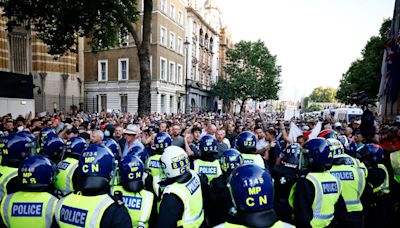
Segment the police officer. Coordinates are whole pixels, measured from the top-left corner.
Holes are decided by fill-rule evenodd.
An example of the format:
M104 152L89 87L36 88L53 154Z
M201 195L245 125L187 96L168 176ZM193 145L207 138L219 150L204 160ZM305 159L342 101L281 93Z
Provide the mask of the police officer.
M18 191L19 185L17 177L18 173L18 169L20 162L30 155L31 149L30 147L32 144L30 139L26 137L16 134L12 134L3 138L3 142L0 146L2 147L2 159L0 167L0 202L5 195L13 193Z
M123 200L127 208L131 218L133 227L153 227L155 218L157 212L156 209L156 202L153 193L144 189L144 180L145 178L144 165L140 158L130 155L126 155L123 159L119 164L119 170L121 178L121 185L115 186L112 187L112 191L114 192L121 191Z
M331 149L331 145L325 138L315 138L305 142L300 158L300 168L306 172L300 176L294 186L289 199L289 203L293 208L295 225L299 227L325 227L330 226L334 218L334 213L346 212L345 204L341 195L341 185L339 180L328 171L332 168L333 152Z
M356 143L352 140L348 140L346 136L342 135L337 137L339 138L338 139L342 144L345 153L341 155L341 158L346 165L349 165L360 169L363 171L364 179L366 179L368 175L368 170L363 162L358 159L357 156L357 148Z
M200 175L205 175L207 178L207 182L209 183L215 178L216 178L222 174L219 162L217 159L218 151L218 144L216 138L210 135L204 135L200 140L199 146L200 152L200 159L195 160L193 164L195 172Z
M229 195L229 191L227 187L228 180L229 176L233 170L243 164L243 159L239 151L235 149L228 149L221 154L219 161L221 168L223 174L218 177L213 179L210 184L210 199L211 201L209 209L211 210L209 214L210 222L211 226L217 225L227 220L229 215L229 210L231 206L231 201Z
M383 151L382 147L376 144L366 144L362 149L358 151L360 157L367 167L368 171L367 183L363 194L361 199L364 207L365 221L365 227L386 227L389 213L388 208L389 203L388 200L390 191L389 188L389 177L388 172L385 166L381 163L383 159Z
M327 139L331 138L336 139L338 139L338 135L337 135L336 131L335 131L331 129L327 129L322 131L318 134L318 137L321 137Z
M341 194L345 202L347 211L343 217L338 221L343 222L343 227L364 227L363 210L363 206L360 199L365 187L366 179L362 169L353 165L348 165L345 160L346 156L344 152L344 148L340 141L333 139L326 139L331 143L333 152L333 165L331 169L330 168L330 173L337 177L341 182L342 191Z
M244 160L244 164L251 164L253 163L260 166L262 168L268 168L268 164L266 160L264 160L262 156L259 154L255 154L256 150L256 137L254 133L248 131L244 131L237 136L236 143L236 148L241 154Z
M110 149L114 155L116 160L119 161L121 160L122 156L122 154L120 146L114 139L110 138L104 138L103 141L104 145ZM109 126L108 124L107 126Z
M114 199L109 195L110 189L110 182L114 169L114 155L108 148L101 144L92 144L83 152L79 158L79 164L78 168L81 182L80 190L72 193L59 200L56 207L55 216L57 223L60 227L69 227L73 226L86 227L132 227L132 223L128 212L124 205L122 199Z
M66 158L58 164L58 172L56 176L55 186L62 194L64 196L77 189L78 185L78 175L77 171L79 157L86 147L86 142L83 138L79 137L73 137L66 142L66 152L65 154Z
M235 217L229 217L225 223L218 226L218 228L229 227L274 227L294 227L289 224L279 221L273 208L274 188L272 178L268 171L254 164L247 164L249 165L244 165L237 168L233 171L228 182L228 186L230 193L230 197L233 206L230 211Z
M145 166L146 172L151 175L147 180L146 178L146 186L152 185L151 186L152 192L155 194L158 199L159 200L161 196L164 186L160 186L159 183L164 180L166 180L166 178L163 172L161 172L160 160L161 156L166 148L167 148L172 145L172 140L168 133L164 132L158 132L154 139L155 152L156 153L152 155L146 160L148 161L144 161L146 165Z
M3 223L8 227L31 227L29 226L48 228L54 223L53 219L55 206L58 200L56 197L49 193L55 177L56 168L48 158L41 156L33 156L21 162L21 164L18 170L18 177L20 184L21 191L7 195L4 198L1 205L1 215L3 219Z
M41 147L42 149L44 145L44 141L48 134L54 134L55 136L55 132L52 129L47 127L48 128L44 128L40 131L39 135L38 144L39 142L38 153Z
M288 201L291 189L296 182L299 175L299 160L301 149L300 145L297 143L293 143L288 145L288 146L281 155L281 163L275 166L271 171L273 177L275 181L275 203L274 207L276 212L279 219L286 222L292 223L292 209L290 206Z
M56 135L51 133L48 133L43 142L43 146L40 151L40 154L47 157L52 161L57 164L61 161L64 155L65 149L65 145L62 139Z
M169 146L163 153L160 160L162 169L167 178L166 183L167 186L163 192L159 212L157 227L163 228L178 227L205 227L204 222L203 200L202 195L202 188L200 179L195 172L190 170L189 158L186 153L182 148L175 146Z
M164 132L158 132L154 139L155 153L155 154L150 156L146 163L145 167L149 174L150 174L154 177L158 176L160 173L160 160L161 156L166 148L167 148L172 145L172 140L168 133Z

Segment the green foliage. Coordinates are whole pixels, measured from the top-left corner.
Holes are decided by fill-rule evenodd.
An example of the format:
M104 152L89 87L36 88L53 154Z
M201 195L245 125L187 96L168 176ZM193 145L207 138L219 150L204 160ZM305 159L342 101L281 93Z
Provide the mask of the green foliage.
M324 107L320 104L313 103L311 104L310 105L306 107L304 111L307 112L319 111L323 109Z
M4 9L4 16L10 19L8 23L8 30L10 30L15 26L25 25L27 29L32 29L36 31L40 39L49 46L49 54L56 55L62 55L68 52L76 52L78 37L85 37L89 38L93 51L97 51L104 50L110 47L115 47L119 41L119 34L122 29L126 29L132 36L136 45L140 68L140 86L138 100L138 114L141 116L149 114L151 109L151 97L150 90L151 86L150 63L150 43L152 10L153 8L153 0L144 0L143 21L142 26L139 24L134 24L138 21L140 12L137 8L137 0L0 0L0 7ZM141 39L139 38L138 31L141 27L143 32Z
M329 87L323 88L325 87L319 87L315 88L308 98L309 98L309 101L318 102L335 102L336 90L335 88Z
M226 73L229 75L227 79L221 79L213 86L212 91L213 95L218 96L228 101L239 100L243 102L250 98L257 101L264 101L270 99L278 99L278 92L280 88L280 77L281 67L276 64L276 56L271 54L268 49L262 41L259 40L255 42L247 41L241 41L237 44L236 44L234 49L228 49L227 54L227 60Z
M390 30L391 20L386 19L383 23L379 31L379 36L375 36L371 37L362 51L362 57L353 62L345 74L343 74L336 96L336 98L342 102L350 103L348 96L355 92L365 91L367 96L372 99L376 99L378 93L381 76L381 66L385 43L387 39L387 32Z
M10 27L28 22L29 25L33 25L33 29L38 32L38 37L51 47L48 53L61 55L69 51L76 52L77 36L82 36L90 37L92 46L94 50L99 50L114 46L118 44L119 38L118 34L121 28L126 27L124 20L126 19L134 24L138 19L139 12L136 8L136 1L128 0L113 0L103 1L81 0L0 0L0 7L4 7L5 16L12 19L9 23ZM116 8L122 8L125 14L119 14Z

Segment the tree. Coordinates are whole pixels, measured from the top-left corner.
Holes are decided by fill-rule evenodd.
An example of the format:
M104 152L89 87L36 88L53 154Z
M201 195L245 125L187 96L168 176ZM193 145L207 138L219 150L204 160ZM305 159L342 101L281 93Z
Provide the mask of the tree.
M241 41L234 46L236 47L227 50L227 61L228 63L225 69L228 76L227 78L221 78L212 88L212 94L221 98L225 101L231 101L238 100L242 102L241 107L242 112L245 103L248 99L252 99L256 101L264 101L270 99L278 99L278 92L280 88L280 77L281 67L276 62L276 56L271 54L263 41L259 40L255 42L247 41Z
M335 88L329 87L323 88L325 87L319 87L315 88L308 98L309 98L309 101L316 102L335 102L336 90Z
M379 36L372 36L369 40L361 53L362 57L354 61L349 68L346 73L342 75L336 97L339 100L346 103L350 103L351 99L350 97L352 93L364 91L367 96L372 99L376 99L378 93L381 76L381 70L382 58L387 35L386 35L389 30L392 21L387 19L382 24L379 32Z
M324 107L320 104L313 103L311 104L305 108L305 112L310 112L319 111L323 109Z
M142 26L137 23L139 18L139 12L136 0L106 0L102 1L84 0L0 0L0 5L4 10L4 15L10 19L8 23L8 28L11 29L15 26L26 25L27 29L32 29L36 31L40 39L49 46L49 54L56 55L62 55L68 52L76 52L77 37L90 37L93 50L96 51L103 50L117 45L119 41L119 33L122 29L126 29L132 36L136 45L140 68L140 86L138 100L138 112L140 116L146 115L150 113L151 107L150 86L151 87L150 62L150 45L151 23L153 4L153 0L144 0ZM143 27L143 34L140 38L138 32Z

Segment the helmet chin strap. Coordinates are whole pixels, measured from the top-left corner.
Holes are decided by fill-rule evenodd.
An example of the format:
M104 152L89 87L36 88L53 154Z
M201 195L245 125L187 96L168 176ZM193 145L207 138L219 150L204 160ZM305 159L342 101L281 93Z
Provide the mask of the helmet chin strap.
M232 203L233 206L229 208L229 214L233 216L234 216L238 213L237 209L237 205L236 205L233 194L230 183L229 183L232 176L230 175L228 179L227 187L229 191L230 196Z

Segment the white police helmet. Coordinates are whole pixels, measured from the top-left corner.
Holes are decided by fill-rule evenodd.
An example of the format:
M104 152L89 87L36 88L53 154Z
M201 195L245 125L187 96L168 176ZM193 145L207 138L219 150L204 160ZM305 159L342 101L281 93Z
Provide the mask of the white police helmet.
M180 176L184 174L190 170L190 164L189 159L186 153L182 148L175 146L168 146L164 151L162 155L160 160L162 169L167 178L172 178Z

